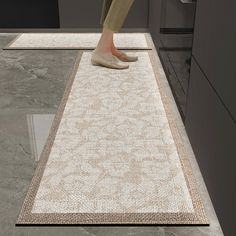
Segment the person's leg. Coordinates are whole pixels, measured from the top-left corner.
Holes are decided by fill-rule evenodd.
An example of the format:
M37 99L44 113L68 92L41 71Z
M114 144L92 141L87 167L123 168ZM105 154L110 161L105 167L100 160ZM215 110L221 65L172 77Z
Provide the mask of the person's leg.
M100 21L100 22L103 26L103 30L102 35L98 43L96 50L100 52L108 53L112 53L114 55L119 56L120 52L115 47L113 38L114 32L118 32L121 28L134 1L135 0L104 0L103 3L102 15Z
M113 40L113 36L114 32L113 31L108 29L104 27L103 28L102 32L101 37L96 48L96 51L99 52L106 53L110 53L111 55L111 47ZM104 23L111 6L113 0L103 0L102 12L100 20L100 24L103 26Z
M122 26L134 1L135 0L113 0L110 6L110 8L104 21L103 26L109 29L114 32L119 32Z
M113 36L114 32L104 27L102 33L101 38L100 38L98 43L96 49L97 52L106 53L107 53L111 54L112 52Z
M103 26L105 20L108 13L113 0L103 0L102 12L100 20L100 24Z
M130 9L133 4L134 0L117 0L112 2L110 9L104 23L104 27L106 27L116 32L120 31L121 27L122 27ZM120 57L121 56L121 52L118 50L114 44L114 40L112 40L111 50L113 55Z
M101 37L96 48L93 52L91 58L91 63L94 65L100 65L111 68L116 69L126 69L130 66L120 61L128 62L135 61L139 58L126 55L125 53L121 53L116 49L114 44L113 39L114 32L118 32L122 26L132 4L134 0L104 0L103 5L102 15L100 21L103 26L103 29Z

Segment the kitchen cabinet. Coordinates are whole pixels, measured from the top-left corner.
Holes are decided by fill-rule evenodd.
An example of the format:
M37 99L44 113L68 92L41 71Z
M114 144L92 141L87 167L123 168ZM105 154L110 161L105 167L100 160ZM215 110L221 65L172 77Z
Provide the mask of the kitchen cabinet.
M218 217L225 235L230 236L236 235L235 220L235 210L236 212L235 201L236 197L235 192L235 187L236 173L235 169L236 163L236 125L222 103L212 87L194 59L192 61L188 98L186 119L185 123L186 129L200 168L209 193Z
M14 29L16 28L21 29L31 28L32 30L40 28L41 30L51 28L60 29L63 33L63 29L77 29L83 31L94 32L101 29L100 20L103 2L103 0L49 0L40 0L36 1L28 0L0 0L0 28L5 29L5 28ZM125 21L123 28L134 31L148 31L149 0L135 0L135 1Z
M0 28L60 28L59 22L58 0L40 0L36 1L28 0L0 0Z
M234 167L236 166L236 81L235 73L236 61L234 58L236 51L236 29L232 23L236 21L236 2L233 0L220 1L222 0L198 0L197 3L194 31L191 72L187 100L186 129L206 184L208 190L218 217L225 235L230 236L236 235L236 229L234 225L236 208L235 201L236 198L235 189L236 172Z
M235 121L236 119L236 76L235 72L236 64L236 29L235 25L236 19L236 1L232 0L227 0L223 1L219 0L198 0L197 7L196 22L194 32L193 54L202 70L203 70L212 86L226 108Z
M103 0L89 0L83 1L85 0L58 0L59 4L60 22L61 28L96 28L96 29L101 27L100 23L101 12L102 10ZM133 4L125 22L123 28L141 28L148 29L148 12L149 0L135 0L134 4Z

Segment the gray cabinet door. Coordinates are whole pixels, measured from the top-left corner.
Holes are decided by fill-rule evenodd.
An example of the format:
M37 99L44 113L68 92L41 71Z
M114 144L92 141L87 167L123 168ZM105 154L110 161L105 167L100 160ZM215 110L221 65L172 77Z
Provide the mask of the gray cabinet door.
M231 113L235 120L236 118L236 75L235 71L236 67L236 29L235 25L236 19L236 0L198 0L197 5L194 38L193 54L202 69L224 104Z
M236 209L235 200L235 187L236 173L235 169L236 163L236 125L233 121L206 78L193 58L192 63L186 118L185 126L203 176L217 214L225 234L230 236L236 235L235 220L235 213Z
M59 0L59 4L60 24L61 28L99 28L101 27L99 23L100 21L103 0ZM135 0L133 5L125 22L124 27L127 28L148 28L148 12L149 0Z
M162 14L161 19L161 28L193 28L194 23L195 5L193 4L185 4L183 3L179 0L162 0L161 9Z

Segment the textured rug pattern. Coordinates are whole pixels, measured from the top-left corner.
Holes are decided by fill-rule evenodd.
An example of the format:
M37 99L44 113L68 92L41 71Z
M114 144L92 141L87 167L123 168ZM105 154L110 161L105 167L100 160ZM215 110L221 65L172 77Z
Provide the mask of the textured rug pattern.
M132 65L129 70L111 72L105 68L91 67L89 63L91 53L84 53L81 62L80 68L76 76L52 150L35 201L33 212L37 213L52 212L83 212L96 213L113 212L117 213L132 212L192 212L193 208L183 174L178 156L158 90L147 52L139 54L140 61Z

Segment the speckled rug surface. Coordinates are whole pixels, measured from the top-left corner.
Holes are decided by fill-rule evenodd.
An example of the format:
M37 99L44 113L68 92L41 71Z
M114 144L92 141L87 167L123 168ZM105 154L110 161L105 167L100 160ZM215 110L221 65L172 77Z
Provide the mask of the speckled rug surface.
M99 40L101 33L21 33L17 37L4 48L5 50L14 49L58 49L91 49L95 48ZM148 37L147 36L148 33L114 33L114 42L117 48L122 49L151 49Z
M208 221L191 168L174 121L171 116L171 111L168 98L163 92L162 84L159 78L159 69L161 65L153 51L131 52L139 57L139 61L130 64L130 68L126 70L116 70L90 65L91 52L87 51L79 54L73 73L68 81L66 90L52 125L49 136L28 191L16 225L53 224L159 224L207 225Z

